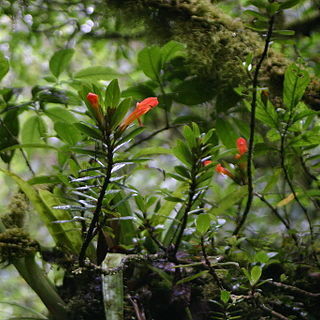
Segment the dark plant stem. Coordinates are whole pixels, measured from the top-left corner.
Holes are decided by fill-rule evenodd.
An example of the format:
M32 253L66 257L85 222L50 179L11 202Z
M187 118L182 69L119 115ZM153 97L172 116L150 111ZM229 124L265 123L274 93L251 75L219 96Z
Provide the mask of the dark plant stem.
M286 147L285 145L287 132L290 126L291 119L291 115L290 118L281 136L280 149L280 154L282 171L283 171L285 179L293 195L295 200L301 208L308 222L310 232L310 236L313 244L314 240L314 234L313 229L312 222L307 210L301 202L298 197L292 182L289 176L288 170L287 170L285 162L286 154L285 155L286 149L285 151Z
M259 74L262 64L267 55L270 42L273 30L274 20L275 18L273 14L269 21L269 26L265 42L264 50L258 63L255 70L252 85L253 83L253 91L251 103L250 133L248 152L247 170L248 180L248 195L245 209L239 222L234 230L233 235L238 235L238 234L246 221L249 212L251 208L253 197L253 179L252 168L253 156L254 140L256 117L257 91Z
M158 240L154 233L154 227L150 224L151 223L147 220L144 225L149 234L151 238L156 244L160 249L166 253L167 252L167 248Z
M259 308L267 313L272 316L278 319L285 320L290 320L289 318L273 310L262 303L258 303Z
M108 186L109 186L113 164L113 144L111 143L110 136L107 134L105 143L107 146L107 167L105 175L103 184L98 198L96 207L93 213L93 217L92 219L84 241L81 248L79 255L79 265L83 267L87 248L97 233L97 229L100 215L102 208L103 200Z
M319 180L316 176L312 174L308 168L304 159L302 155L299 158L303 169L308 177L312 180L317 182L318 186L319 184Z
M188 198L186 206L184 212L179 232L174 246L173 253L173 257L176 257L179 247L181 243L184 231L187 225L188 218L188 214L192 207L194 203L195 199L194 200L196 185L196 178L197 172L196 163L194 162L192 166L191 173L191 181L189 187Z
M210 273L214 279L219 288L222 290L224 289L223 285L216 272L214 268L211 264L207 254L204 242L204 237L202 236L200 241L202 253L206 264L208 268Z
M267 283L273 286L284 290L289 291L298 295L313 298L320 298L320 293L315 293L309 292L294 286L285 284L284 283L276 282L271 280Z

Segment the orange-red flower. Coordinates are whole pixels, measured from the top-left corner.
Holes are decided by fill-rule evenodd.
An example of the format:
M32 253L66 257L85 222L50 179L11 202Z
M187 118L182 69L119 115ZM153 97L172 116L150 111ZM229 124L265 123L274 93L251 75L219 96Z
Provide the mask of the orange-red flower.
M216 172L220 173L221 174L226 175L233 179L234 177L232 173L221 165L222 164L217 164L215 168Z
M236 143L239 154L238 153L235 157L238 159L244 154L248 151L247 143L246 139L245 139L241 137L237 139Z
M203 163L202 164L205 166L209 165L213 162L210 160L205 160L201 162Z
M92 111L96 119L102 128L105 128L106 126L105 118L104 117L101 107L99 103L99 99L98 95L90 92L91 93L88 93L86 97L89 102L91 107L92 107Z
M146 113L151 109L158 105L158 101L157 97L149 97L138 103L137 104L135 109L124 119L120 125L120 130L122 131L126 129L133 121L138 120L140 125L142 125L142 123L140 119L140 117Z

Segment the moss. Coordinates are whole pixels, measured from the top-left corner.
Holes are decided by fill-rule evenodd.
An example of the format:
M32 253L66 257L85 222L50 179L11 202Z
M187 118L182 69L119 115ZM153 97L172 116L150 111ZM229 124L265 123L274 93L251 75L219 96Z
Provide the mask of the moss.
M23 193L18 192L13 196L9 205L8 210L9 212L1 217L1 219L4 224L7 228L19 228L23 227L24 221L25 216L29 209L29 205L28 201L26 197Z
M13 259L22 258L28 255L33 254L38 250L38 245L36 241L32 240L24 230L20 228L11 228L0 234L0 263L11 263Z
M230 85L235 86L248 81L247 76L241 66L241 63L249 53L257 52L261 46L262 42L257 34L246 29L240 21L232 18L225 14L218 8L206 0L184 0L180 1L156 0L137 0L139 1L123 0L118 1L110 0L106 2L113 7L122 9L123 14L131 21L143 21L147 27L149 38L165 41L173 39L187 44L188 62L190 73L215 80L215 85L223 86Z

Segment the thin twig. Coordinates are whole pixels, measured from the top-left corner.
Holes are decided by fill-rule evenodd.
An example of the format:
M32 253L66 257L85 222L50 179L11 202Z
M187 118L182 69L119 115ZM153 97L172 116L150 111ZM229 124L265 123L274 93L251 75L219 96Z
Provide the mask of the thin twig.
M255 195L263 202L269 207L274 214L283 224L286 228L293 239L296 245L299 246L299 242L297 237L296 235L291 233L291 229L290 225L280 214L277 209L268 202L263 195L260 194L255 192L254 195Z
M259 308L266 312L274 317L275 317L282 320L290 320L289 318L273 310L266 306L262 303L258 303Z
M258 79L260 70L263 62L267 55L273 29L275 15L272 15L269 21L269 26L266 38L265 43L264 49L260 59L256 67L253 79L253 91L251 105L250 133L248 153L247 169L248 181L248 194L246 206L241 219L234 230L233 235L237 235L240 231L244 224L247 218L249 212L251 208L253 197L253 179L252 174L253 176L252 170L253 152L254 144L255 124L256 120L255 115L256 113L257 95Z
M219 288L222 290L224 289L222 283L217 274L214 268L211 264L209 259L208 258L208 257L204 243L204 239L202 235L200 242L203 256L206 264L208 268L210 273L213 277Z
M152 240L156 243L158 247L166 253L167 252L167 248L158 240L154 234L154 228L150 223L148 220L144 223L144 225L148 232Z
M285 162L286 155L285 152L285 145L286 135L288 130L290 126L290 118L287 124L281 137L280 150L280 154L282 171L283 171L285 179L293 195L295 200L298 204L302 210L308 222L310 233L310 235L312 243L314 242L314 234L313 229L312 222L307 210L298 197L292 182L289 176L288 170L287 170Z
M137 316L137 320L146 320L146 317L143 308L140 308L139 306L139 302L134 298L129 295L128 294L128 298L132 305L134 309L136 316Z
M294 293L312 298L320 298L320 293L315 293L309 292L294 286L285 284L283 283L277 282L270 280L269 279L268 284L270 284L281 289L283 289L291 292Z
M176 127L174 126L168 126L170 127L165 126L165 127L155 131L151 134L144 138L134 143L124 151L126 152L130 150L138 145L139 145L144 142L149 140L158 134L166 130L172 129Z

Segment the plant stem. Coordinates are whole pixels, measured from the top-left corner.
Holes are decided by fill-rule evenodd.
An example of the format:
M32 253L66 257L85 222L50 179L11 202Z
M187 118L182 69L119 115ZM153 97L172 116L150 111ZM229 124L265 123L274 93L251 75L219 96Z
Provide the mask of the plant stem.
M201 247L203 256L206 264L209 269L210 274L212 275L216 283L221 290L223 290L224 289L222 283L217 274L215 271L214 266L213 268L208 257L204 243L204 239L202 235L201 240Z
M286 155L285 152L285 145L286 135L288 130L290 126L290 122L291 116L281 136L280 151L281 165L285 178L286 181L293 195L295 200L301 208L308 222L310 233L310 235L312 243L314 242L314 234L313 229L312 222L307 210L304 206L300 201L298 197L292 182L290 179L288 171L286 167L285 160Z
M257 197L269 207L274 214L283 224L286 228L293 239L296 245L299 246L299 244L297 236L295 234L291 234L290 232L291 228L289 223L281 216L277 209L273 206L266 200L264 196L258 193L254 193Z
M83 267L84 263L87 248L97 233L97 228L104 198L105 194L110 182L111 174L113 166L113 150L114 148L109 135L107 135L105 142L107 146L107 168L103 184L98 198L96 207L93 213L93 217L92 219L84 241L81 248L79 256L79 265Z
M238 235L238 234L246 221L249 212L251 208L253 197L253 183L252 170L253 152L254 144L255 124L256 120L255 115L256 113L257 95L258 79L260 70L263 62L267 55L269 46L271 39L273 28L275 15L272 15L269 21L269 26L266 38L265 43L264 49L260 59L256 67L253 79L253 91L251 105L250 133L248 152L247 170L248 180L248 195L245 209L242 216L233 233L233 235Z
M188 214L192 207L194 203L194 199L196 186L196 178L197 172L196 163L194 162L192 166L191 173L191 181L189 187L188 198L186 206L184 212L181 225L180 228L174 247L173 253L173 257L176 257L177 252L181 243L184 231L187 225L188 215Z

